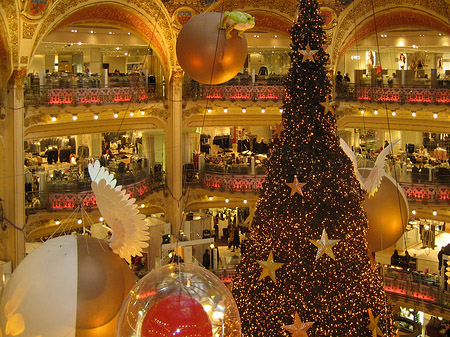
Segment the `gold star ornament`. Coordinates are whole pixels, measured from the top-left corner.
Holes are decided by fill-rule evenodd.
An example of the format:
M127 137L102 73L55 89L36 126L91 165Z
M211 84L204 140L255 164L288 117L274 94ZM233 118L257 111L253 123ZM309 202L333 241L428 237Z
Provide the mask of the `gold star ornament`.
M372 333L372 337L383 336L383 334L378 325L378 322L380 318L380 316L376 316L374 319L374 317L371 309L369 307L368 311L370 323L367 326L367 327Z
M281 268L281 266L285 263L278 263L274 262L273 257L273 253L272 250L269 254L268 259L265 261L257 261L263 269L263 270L258 280L259 282L268 276L276 283L276 275L275 273L277 269Z
M281 133L287 129L284 126L284 121L281 122L283 123L277 124L276 123L276 128L273 134L273 138L279 138L281 137Z
M306 330L307 330L316 322L307 322L303 323L300 318L297 312L296 311L294 319L294 323L291 325L283 325L282 328L288 331L292 334L292 337L308 337Z
M286 183L291 189L290 197L291 196L292 196L296 193L301 194L299 195L304 196L303 193L302 188L306 185L306 181L305 183L300 183L298 180L296 174L292 183Z
M325 108L324 113L331 112L333 114L335 114L335 110L334 105L335 105L335 101L331 101L330 102L329 97L327 97L325 102L320 102L320 106L321 105Z
M320 240L314 240L310 239L309 241L313 244L318 248L317 254L315 260L317 261L322 255L326 254L329 255L334 261L335 257L332 249L334 245L335 245L341 240L332 240L328 239L328 236L325 229L323 229L322 235Z
M315 63L314 55L319 51L317 50L311 50L309 43L308 44L305 49L306 50L300 50L299 52L303 55L302 62L302 63L307 61L308 60Z

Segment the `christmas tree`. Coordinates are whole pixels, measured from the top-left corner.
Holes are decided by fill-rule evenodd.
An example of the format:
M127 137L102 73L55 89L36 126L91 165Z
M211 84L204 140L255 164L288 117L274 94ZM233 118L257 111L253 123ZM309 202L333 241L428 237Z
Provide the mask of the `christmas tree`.
M283 121L274 134L277 138L271 147L265 182L262 187L252 225L250 238L233 282L233 292L241 314L243 335L247 337L304 336L320 336L333 337L394 336L393 318L386 300L381 278L369 263L366 235L368 224L366 215L361 205L364 198L364 193L355 175L352 163L342 150L336 133L334 103L330 99L331 86L325 68L328 58L323 49L325 35L316 0L300 0L298 7L298 18L291 30L291 66L285 82L286 94L283 109Z

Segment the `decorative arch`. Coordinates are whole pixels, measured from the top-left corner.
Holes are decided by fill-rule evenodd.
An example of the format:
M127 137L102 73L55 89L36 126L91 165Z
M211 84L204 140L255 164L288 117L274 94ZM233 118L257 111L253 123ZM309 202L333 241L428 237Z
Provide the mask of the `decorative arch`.
M281 16L266 12L256 11L249 10L248 13L255 17L256 28L265 30L273 32L277 32L282 34L289 35L289 31L292 26L292 20Z
M344 47L348 49L347 45L349 41L355 33L355 29L359 30L365 26L364 30L370 31L370 22L373 22L373 12L375 12L375 18L382 17L389 14L394 16L394 22L396 16L403 17L405 12L409 15L413 15L420 14L424 16L419 21L424 25L421 25L417 22L412 22L408 27L420 27L422 28L429 27L422 21L427 20L437 21L443 23L447 20L445 13L442 9L442 3L434 1L424 2L420 0L355 0L345 8L339 16L338 20L338 24L332 39L332 45L330 49L330 59L332 67L337 65L342 51ZM385 29L403 27L405 26L396 25L391 27L385 26ZM381 30L378 24L381 24L381 19L377 19L377 31ZM386 23L393 22L393 19L384 18ZM356 36L354 42L359 41Z
M339 56L340 57L352 46L358 42L378 32L399 28L420 28L436 30L450 35L450 26L442 21L423 12L400 11L396 12L389 12L375 17L375 20L371 20L367 19L363 24L357 27L356 31L347 38L342 48L340 49Z
M175 39L173 31L170 24L170 19L166 9L158 0L146 2L140 2L136 0L131 0L127 3L136 3L136 6L107 2L98 0L85 6L76 6L73 1L67 0L63 0L58 2L49 15L41 23L37 33L31 53L33 55L38 45L46 35L55 30L68 25L72 25L80 23L103 23L128 30L133 32L148 42L150 46L160 60L165 72L168 77L172 69L176 64L176 60L174 50Z
M218 0L208 8L205 12L243 11L250 13L256 18L256 27L260 27L276 31L288 33L286 29L288 29L292 26L292 22L295 16L297 6L297 2L292 0L277 1L269 0ZM276 26L277 22L281 26Z

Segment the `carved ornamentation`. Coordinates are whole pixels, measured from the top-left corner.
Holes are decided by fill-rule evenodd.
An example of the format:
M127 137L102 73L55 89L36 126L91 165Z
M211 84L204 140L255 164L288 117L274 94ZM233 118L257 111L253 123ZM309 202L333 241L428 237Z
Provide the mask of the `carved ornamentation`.
M13 63L17 63L18 59L18 36L19 26L18 19L19 17L15 1L2 1L2 5L6 15L6 21L8 22L9 34L9 39L11 47L12 53Z
M43 115L32 115L34 116L26 117L24 120L24 125L25 127L29 127L34 125L48 123L50 122L50 118L48 115L47 118Z
M46 13L51 6L52 2L52 0L25 0L21 13L24 17L30 20L40 20Z
M26 67L22 67L24 68L14 69L12 74L9 79L8 84L8 86L13 86L15 87L16 99L17 100L19 101L23 99L23 91L24 81L26 74Z
M182 117L183 123L189 118L193 116L200 115L201 113L200 107L196 106L197 107L192 107L188 109L183 109L183 115Z
M197 14L195 10L193 8L189 7L181 7L177 9L176 10L172 16L173 23L175 28L180 29L184 26L184 24Z
M23 38L26 39L32 39L34 34L36 30L38 25L36 24L35 24L24 22L23 25Z
M22 55L20 58L20 63L23 64L27 65L28 63L28 56Z

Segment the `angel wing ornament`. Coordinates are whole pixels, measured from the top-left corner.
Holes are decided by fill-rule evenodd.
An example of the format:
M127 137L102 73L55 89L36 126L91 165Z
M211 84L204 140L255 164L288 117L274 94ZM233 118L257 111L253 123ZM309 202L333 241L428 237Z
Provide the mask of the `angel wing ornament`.
M376 192L381 183L382 178L384 173L384 168L386 160L387 155L392 151L394 145L396 145L400 140L400 138L397 138L389 145L383 149L377 158L374 166L371 170L368 177L364 180L363 187L369 194L369 196L373 196Z
M351 149L341 137L340 142L341 147L348 157L352 160L356 176L360 182L362 187L369 195L369 196L373 196L377 191L383 177L384 172L384 168L387 155L392 151L394 145L396 145L400 140L400 138L396 139L389 145L381 151L376 160L374 167L370 171L368 177L364 179L359 172L357 165L357 161L355 155Z
M91 186L96 198L97 203L99 210L106 222L111 228L113 233L109 243L112 251L131 264L131 256L142 256L142 250L148 246L149 235L148 234L148 225L145 219L145 215L140 214L135 203L136 199L130 197L120 185L116 187L117 181L104 167L100 166L99 161L95 161L94 166L90 163L88 166L89 174L92 181Z
M341 147L345 153L352 161L354 169L355 174L357 177L361 185L362 188L363 186L363 178L359 172L357 165L357 159L353 151L352 150L345 141L341 138L340 139L340 143Z

